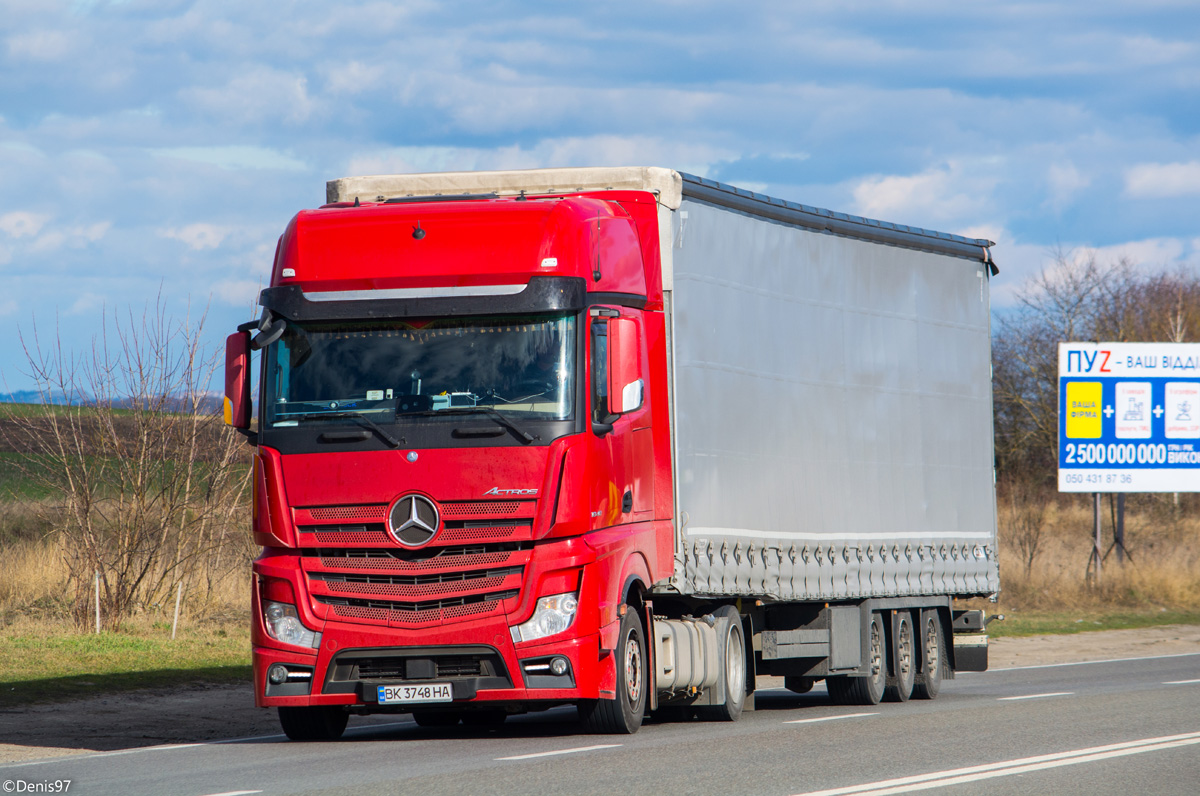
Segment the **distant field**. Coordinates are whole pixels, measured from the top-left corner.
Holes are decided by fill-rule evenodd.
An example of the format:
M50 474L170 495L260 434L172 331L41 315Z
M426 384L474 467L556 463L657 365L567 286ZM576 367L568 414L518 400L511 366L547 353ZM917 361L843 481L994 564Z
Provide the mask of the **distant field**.
M121 633L87 634L59 624L21 623L0 632L0 646L5 650L0 660L0 709L36 702L56 701L149 687L159 687L204 682L249 682L251 674L248 630L240 623L196 628L182 627L176 640L170 640L170 623L161 621L151 625L132 626Z
M987 627L990 637L1020 637L1049 634L1067 634L1103 630L1118 630L1178 624L1200 624L1200 611L1172 611L1166 610L1136 611L1083 610L1071 611L1032 611L1007 612L1004 620L991 622ZM988 610L988 614L1005 613L1004 611Z

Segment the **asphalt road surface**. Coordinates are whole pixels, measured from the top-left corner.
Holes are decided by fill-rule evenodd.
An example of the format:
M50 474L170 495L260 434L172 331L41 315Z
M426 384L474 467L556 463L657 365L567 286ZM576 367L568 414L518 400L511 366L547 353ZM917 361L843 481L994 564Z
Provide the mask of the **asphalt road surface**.
M916 792L936 794L1200 794L1200 653L1134 659L995 670L947 681L938 700L864 707L832 706L821 686L802 696L774 687L757 693L757 708L734 723L648 723L634 736L581 735L571 708L512 718L499 729L422 729L403 716L353 720L342 742L297 744L278 736L135 749L0 766L2 793L65 793L82 796L249 796L253 794L455 794L739 794L863 796Z

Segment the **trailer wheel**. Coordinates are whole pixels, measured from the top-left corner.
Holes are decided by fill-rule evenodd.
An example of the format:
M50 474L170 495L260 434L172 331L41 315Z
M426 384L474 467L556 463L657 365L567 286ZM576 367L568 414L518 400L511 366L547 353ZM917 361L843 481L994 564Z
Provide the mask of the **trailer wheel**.
M914 684L913 697L920 699L935 699L940 691L946 658L945 640L937 610L930 610L921 612L921 626L919 634L921 665Z
M712 708L711 714L715 719L723 721L736 721L740 716L744 707L747 695L747 659L741 618L734 606L725 605L713 612L718 621L722 618L727 618L726 629L718 641L718 658L721 662L726 696L724 704Z
M638 730L642 722L647 700L648 676L645 637L639 613L633 606L629 606L620 622L618 645L616 651L616 699L590 700L579 705L579 713L587 729L593 732L605 734L632 734Z
M868 674L864 676L849 676L843 675L828 677L826 683L831 700L834 704L845 705L877 705L883 697L887 676L885 637L882 618L879 613L872 613L870 621L868 655Z
M462 717L462 713L455 711L441 711L420 710L411 712L413 719L420 726L426 728L443 728L457 725Z
M911 615L906 611L897 611L893 620L892 642L890 651L893 673L892 681L885 690L884 699L891 702L907 702L912 694L916 672L916 653Z
M336 740L342 736L348 721L348 713L337 706L317 706L313 707L278 707L278 715L282 729L289 739L296 741L327 741Z

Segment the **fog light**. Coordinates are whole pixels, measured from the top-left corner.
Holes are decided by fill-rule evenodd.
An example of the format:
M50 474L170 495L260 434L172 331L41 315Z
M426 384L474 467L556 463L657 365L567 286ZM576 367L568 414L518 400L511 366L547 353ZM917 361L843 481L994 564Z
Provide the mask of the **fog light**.
M276 663L269 667L267 676L270 683L277 685L285 683L288 677L288 670L284 665Z
M566 673L570 665L565 657L554 657L550 663L550 670L553 675L560 676Z

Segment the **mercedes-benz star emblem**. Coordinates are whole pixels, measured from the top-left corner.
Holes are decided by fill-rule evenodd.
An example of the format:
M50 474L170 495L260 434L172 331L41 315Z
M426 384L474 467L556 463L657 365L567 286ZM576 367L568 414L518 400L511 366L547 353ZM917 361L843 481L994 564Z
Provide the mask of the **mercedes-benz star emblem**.
M407 547L418 547L430 541L437 532L440 518L436 505L426 497L414 493L399 498L392 507L388 517L388 529L397 542Z

